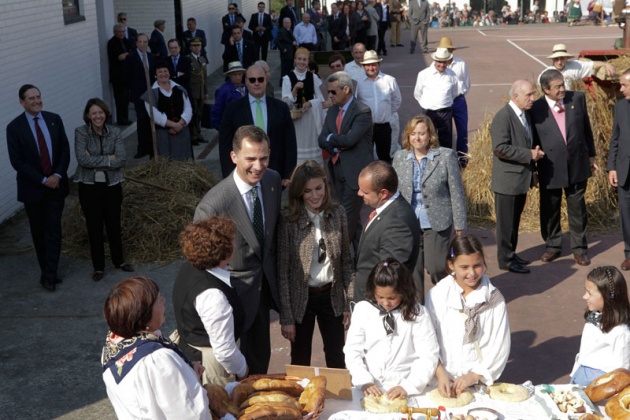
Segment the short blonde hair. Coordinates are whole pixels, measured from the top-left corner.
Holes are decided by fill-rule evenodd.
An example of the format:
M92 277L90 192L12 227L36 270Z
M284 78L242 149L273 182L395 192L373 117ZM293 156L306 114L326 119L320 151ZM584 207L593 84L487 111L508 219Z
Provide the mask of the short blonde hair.
M422 123L426 124L427 128L429 132L430 139L429 144L429 148L435 148L439 145L438 141L438 137L434 126L431 120L428 116L420 114L422 115L417 115L411 118L407 124L404 130L402 145L406 150L411 151L412 147L410 140L410 136L417 124Z

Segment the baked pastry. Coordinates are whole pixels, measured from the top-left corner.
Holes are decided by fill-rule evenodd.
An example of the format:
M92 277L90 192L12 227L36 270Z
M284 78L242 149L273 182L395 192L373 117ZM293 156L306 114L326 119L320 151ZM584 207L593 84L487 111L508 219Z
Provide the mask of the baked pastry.
M266 402L264 403L257 403L243 409L239 412L239 416L243 416L245 414L250 413L256 410L261 407L288 408L299 408L296 404L292 404L284 402Z
M602 415L590 413L585 413L580 416L578 420L603 420L604 418Z
M606 413L610 416L612 420L630 420L630 385L616 395L609 399L605 407Z
M256 391L282 391L292 395L296 397L300 396L305 389L300 385L295 382L287 380L273 379L264 378L255 381L252 385Z
M428 393L429 398L437 405L445 406L443 407L448 408L454 408L461 407L465 406L469 404L473 401L473 396L468 390L462 391L458 397L445 397L440 394L439 389L436 388Z
M240 406L251 394L256 392L250 383L242 382L237 385L232 391L231 398L232 402L237 406Z
M206 390L209 402L209 408L213 414L220 418L224 417L227 413L237 416L239 411L237 406L231 400L227 392L222 386L215 384L207 384L203 388Z
M305 415L314 411L320 406L324 404L327 380L325 376L314 376L309 382L302 393L299 399L299 403L302 408L302 414Z
M386 394L382 394L379 396L373 396L373 395L362 397L361 403L364 409L369 412L374 413L386 413L399 412L408 405L407 398L403 398L389 399Z
M573 393L572 391L557 390L550 394L552 399L557 405L559 409L562 413L573 414L585 413L586 410L584 402L578 395Z
M294 407L299 408L297 401L293 396L281 391L263 391L259 392L256 392L250 395L240 406L241 410L255 404L273 402L281 402L293 405Z
M302 419L301 411L298 408L286 406L277 406L261 404L249 412L243 414L240 418L240 420L264 420L268 419L283 420L297 420Z
M601 376L592 381L584 390L584 391L592 402L596 403L604 400L618 393L626 387L630 385L630 370L619 368Z
M529 398L529 392L522 386L514 384L508 383L496 383L488 387L488 391L489 395L492 399L509 402L520 402L524 401Z

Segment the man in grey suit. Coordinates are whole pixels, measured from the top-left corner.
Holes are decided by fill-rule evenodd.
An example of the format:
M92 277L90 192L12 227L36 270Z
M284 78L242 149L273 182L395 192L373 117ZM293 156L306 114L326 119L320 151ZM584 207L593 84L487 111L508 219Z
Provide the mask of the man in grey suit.
M609 182L613 187L617 188L620 218L620 222L624 241L624 260L621 265L621 269L625 271L630 270L630 166L628 163L630 160L630 70L625 70L620 78L620 90L624 97L615 103L614 116L613 131L609 149L609 153L607 165L608 177Z
M428 27L430 23L430 9L428 0L409 0L409 9L408 13L411 24L410 49L410 54L414 53L418 36L420 35L423 53L428 53Z
M359 196L363 199L364 203L373 209L369 217L359 243L356 261L355 301L365 300L365 292L367 279L374 266L383 260L390 257L394 258L408 268L410 272L414 271L420 247L421 233L417 217L409 204L398 190L398 178L396 172L389 163L382 161L374 161L364 168L359 175Z
M195 221L214 215L224 214L233 219L237 227L235 242L236 246L229 266L233 285L242 301L245 312L245 321L240 347L249 367L249 374L263 374L267 373L271 351L269 326L270 322L270 309L279 308L279 298L276 277L276 226L280 211L282 187L280 175L275 171L267 168L270 156L269 139L263 130L253 125L246 125L236 130L230 155L237 168L206 194L198 205L194 217Z
M533 105L535 94L532 84L524 80L518 80L513 83L509 93L510 101L495 115L490 128L493 149L492 186L495 196L496 234L498 262L500 269L518 273L529 273L529 269L524 266L530 262L519 257L515 252L517 245L520 220L529 188L535 185L533 163L543 157L544 153L539 146L533 148L532 126L530 117L527 112Z
M330 154L329 168L332 175L334 194L339 203L344 207L347 217L350 238L354 238L357 226L360 222L361 199L357 195L359 188L357 181L361 170L373 160L373 147L372 134L373 126L370 108L354 98L352 90L353 83L350 74L343 72L337 72L328 77L328 94L333 104L327 112L324 125L318 139L319 147L326 151Z
M539 145L546 155L536 163L540 192L540 215L541 233L546 245L546 251L540 259L544 262L551 262L560 256L562 247L562 233L560 223L560 214L563 190L566 199L571 240L571 248L578 265L586 266L590 264L590 258L586 255L587 247L586 231L587 223L587 210L584 198L588 179L591 175L591 168L596 169L595 160L595 146L584 94L580 92L565 91L564 78L561 72L555 69L544 71L540 78L540 83L545 95L535 102L530 112L534 128L534 144Z

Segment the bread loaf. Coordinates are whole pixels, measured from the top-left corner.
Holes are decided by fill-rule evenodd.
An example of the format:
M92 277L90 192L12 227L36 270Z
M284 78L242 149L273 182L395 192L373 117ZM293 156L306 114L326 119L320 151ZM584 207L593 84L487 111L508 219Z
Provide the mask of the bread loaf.
M619 368L601 376L592 381L584 390L591 401L595 403L602 401L618 393L626 387L630 385L630 370Z
M295 397L286 393L279 391L262 391L251 394L248 399L243 402L240 406L241 410L255 404L271 402L282 402L294 405L297 409L298 406Z
M255 391L251 384L243 382L237 385L232 391L231 400L236 406L240 406L251 394L255 392Z
M263 378L256 381L252 384L253 388L258 391L282 391L292 395L296 397L300 396L305 389L300 385L295 382L286 380L274 379Z
M204 387L207 393L209 402L209 408L213 414L220 418L224 417L228 412L234 416L237 416L239 411L236 405L231 401L227 392L222 386L214 384L206 384Z
M325 376L315 376L310 381L308 385L306 386L299 399L299 403L302 408L302 414L305 415L314 411L320 406L324 404L327 380Z
M298 420L303 418L299 409L293 407L283 406L275 406L260 404L259 406L248 413L243 414L240 418L240 420L265 420L269 419L280 420Z

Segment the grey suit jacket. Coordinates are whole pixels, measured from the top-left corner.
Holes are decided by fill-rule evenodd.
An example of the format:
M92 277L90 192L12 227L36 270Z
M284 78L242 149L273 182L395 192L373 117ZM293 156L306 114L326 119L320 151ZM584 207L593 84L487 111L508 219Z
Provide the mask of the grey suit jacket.
M401 194L392 203L373 219L367 230L363 231L359 244L356 259L356 276L354 301L365 300L365 290L368 276L376 264L389 257L394 258L405 265L412 273L416 263L420 246L420 239L421 233L418 221L411 207Z
M422 192L425 209L432 229L438 231L444 231L452 226L458 231L467 229L467 221L465 197L459 166L453 151L447 148L438 147L433 149L434 157L433 161L428 159L422 180ZM398 187L401 195L411 204L413 193L413 183L414 161L413 153L406 150L400 150L394 155L393 166L398 175L399 183Z
M248 330L257 314L262 284L263 273L267 279L273 300L278 308L280 303L276 277L276 227L280 213L282 189L280 175L273 170L267 169L261 182L264 212L265 236L264 250L260 245L255 233L245 205L234 180L234 172L225 178L205 195L197 206L194 217L195 221L208 217L222 214L231 218L236 223L236 246L229 267L233 280L233 285L242 301L245 312L244 331Z
M373 155L373 125L371 111L368 106L354 98L343 117L340 134L337 134L336 119L339 112L339 106L333 105L327 112L324 125L318 139L319 147L333 155L335 147L339 149L339 160L337 164L341 164L347 184L352 188L358 190L358 177L361 170L374 160ZM332 133L328 142L327 137Z
M534 128L534 145L539 145L546 155L536 162L536 166L541 187L550 189L565 188L588 179L591 175L590 163L589 158L596 155L593 136L589 118L584 93L567 91L564 100L565 129L567 140L566 145L560 129L544 96L535 102L530 112Z
M420 6L417 0L408 0L409 8L408 15L411 22L417 24L421 23L428 24L430 19L430 11L429 4L428 0L423 0Z
M622 97L615 105L614 116L613 131L609 149L608 161L606 170L609 171L613 170L617 171L618 185L622 186L626 184L630 170L630 101Z
M495 116L492 122L490 130L493 150L492 188L494 192L506 195L515 195L526 194L532 184L533 176L533 166L531 153L532 145L532 140L528 138L524 127L519 118L507 103ZM527 115L529 126L532 127L531 118Z

